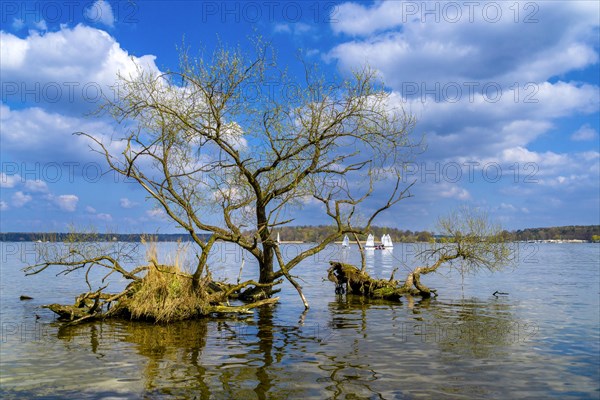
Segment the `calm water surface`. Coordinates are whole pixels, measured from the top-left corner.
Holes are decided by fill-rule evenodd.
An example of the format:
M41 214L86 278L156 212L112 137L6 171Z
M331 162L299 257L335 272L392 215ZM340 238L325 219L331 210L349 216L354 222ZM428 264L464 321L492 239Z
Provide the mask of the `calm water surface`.
M455 270L423 278L429 286L437 288L440 296L430 300L403 299L401 304L371 301L335 294L333 284L324 280L330 258L360 264L357 248L342 251L335 245L297 267L295 273L301 276L311 309L305 313L294 289L284 284L279 305L258 310L253 316L158 325L123 321L100 322L65 328L54 321L53 313L38 306L54 302L72 303L74 297L87 289L81 273L55 277L56 271L25 278L21 269L26 261L35 261L35 243L1 243L1 298L0 398L148 398L249 399L322 398L344 399L481 398L600 398L600 244L522 244L515 269L463 277ZM393 251L367 253L370 274L387 278L395 267L399 278L414 264L415 245L397 245ZM211 261L213 276L236 281L243 255L224 244L216 249ZM242 278L254 278L255 264L246 259ZM304 245L284 245L283 252L292 258ZM175 250L175 244L159 244L159 253L165 256ZM114 279L110 287L117 292L126 282ZM32 295L33 301L19 301L20 294ZM508 292L508 296L492 297L495 291Z

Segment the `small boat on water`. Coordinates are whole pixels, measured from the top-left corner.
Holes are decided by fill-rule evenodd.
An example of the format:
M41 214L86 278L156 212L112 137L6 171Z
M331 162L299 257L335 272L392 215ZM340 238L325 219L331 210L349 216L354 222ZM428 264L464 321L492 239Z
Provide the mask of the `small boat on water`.
M367 238L367 240L365 246L366 249L375 249L374 236L371 234L369 234Z
M381 237L381 241L379 244L375 244L374 237L372 234L369 234L365 245L365 249L374 250L394 249L393 248L393 242L390 235L389 234L385 234Z
M280 235L281 234L277 233L277 237L276 241L278 245L281 243L280 239Z
M384 234L382 237L381 241L382 245L386 248L390 248L390 249L394 247L393 242L390 235L388 234Z
M349 239L347 235L345 235L343 240L342 243L342 248L349 248Z

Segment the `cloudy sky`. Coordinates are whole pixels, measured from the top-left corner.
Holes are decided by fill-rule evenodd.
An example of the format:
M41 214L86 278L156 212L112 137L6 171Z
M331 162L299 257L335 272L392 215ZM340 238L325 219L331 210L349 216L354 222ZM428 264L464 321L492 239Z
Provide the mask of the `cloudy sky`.
M425 138L426 150L407 165L406 182L416 180L413 196L377 220L377 224L415 230L434 229L436 217L463 204L482 207L509 229L532 227L600 223L599 83L599 36L600 5L597 1L424 2L400 1L350 2L116 1L89 2L2 2L0 53L2 95L0 107L1 160L0 231L65 231L70 224L123 232L176 232L174 228L134 184L108 172L101 159L88 149L88 142L71 134L79 130L110 138L115 128L106 120L86 116L99 105L102 95L113 95L117 74L134 72L136 64L157 72L177 68L177 48L185 38L186 45L211 50L218 41L246 46L248 36L260 34L276 46L281 63L293 65L298 49L310 61L320 63L327 73L345 76L366 63L380 72L391 92L393 102L418 117L416 136ZM323 224L309 206L297 216L296 224Z

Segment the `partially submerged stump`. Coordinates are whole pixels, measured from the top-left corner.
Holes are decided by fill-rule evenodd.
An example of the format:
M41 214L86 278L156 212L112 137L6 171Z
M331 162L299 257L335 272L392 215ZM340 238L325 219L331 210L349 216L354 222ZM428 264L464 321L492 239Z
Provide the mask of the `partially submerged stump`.
M347 293L365 296L370 298L397 301L404 295L420 295L429 298L428 293L424 293L414 288L409 287L404 283L393 279L393 274L389 280L372 278L365 272L352 265L343 263L336 261L331 261L328 271L328 279L336 284L336 293L343 293L345 289Z

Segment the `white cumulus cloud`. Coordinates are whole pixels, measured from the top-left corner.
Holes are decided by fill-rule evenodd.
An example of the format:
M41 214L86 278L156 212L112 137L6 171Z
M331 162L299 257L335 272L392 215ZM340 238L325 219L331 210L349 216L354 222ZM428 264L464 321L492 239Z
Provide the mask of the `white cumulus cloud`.
M571 139L575 141L590 141L596 139L598 136L598 131L590 126L589 124L584 124L586 125L581 126L578 130L571 135Z
M121 198L120 201L120 205L122 208L129 209L134 207L139 203L134 202L127 198Z
M18 156L22 161L41 162L55 162L63 160L71 162L91 159L96 160L95 155L89 151L90 141L83 137L74 136L73 132L79 131L90 132L111 132L107 123L101 121L63 115L55 112L50 112L39 107L35 107L16 110L11 110L7 105L2 105L2 151L10 152L14 156ZM0 183L8 180L0 179ZM118 142L112 145L120 145Z
M162 220L166 219L167 216L164 210L156 208L149 210L146 211L146 215L153 219Z
M86 9L84 14L88 21L100 23L105 25L109 27L113 27L115 20L114 14L111 6L109 2L104 0L97 0Z
M79 199L78 196L71 194L67 194L65 195L60 195L54 198L55 203L61 210L69 212L73 212L76 210Z
M47 193L49 190L47 185L45 181L39 180L29 180L25 182L25 187L29 192L40 193Z
M12 205L18 208L23 206L28 203L32 200L32 196L24 193L22 191L18 191L13 194L12 199Z
M25 26L25 21L22 19L18 18L14 18L12 25L12 28L17 31L18 31L24 28Z
M440 196L444 198L451 198L461 200L468 200L471 196L468 190L457 186L448 186L439 192Z
M105 213L99 213L95 215L98 220L107 222L112 221L113 218L111 214Z
M26 101L62 109L66 112L83 107L96 108L103 94L109 96L114 95L112 87L117 83L119 73L125 76L138 76L140 69L154 74L158 73L154 55L133 56L123 49L113 36L102 30L80 24L72 28L61 26L61 30L48 32L42 35L32 30L25 39L0 30L0 65L3 75L3 101L8 102L12 101L19 102Z
M13 188L19 182L20 178L15 175L8 175L3 172L0 172L0 187L7 188Z

